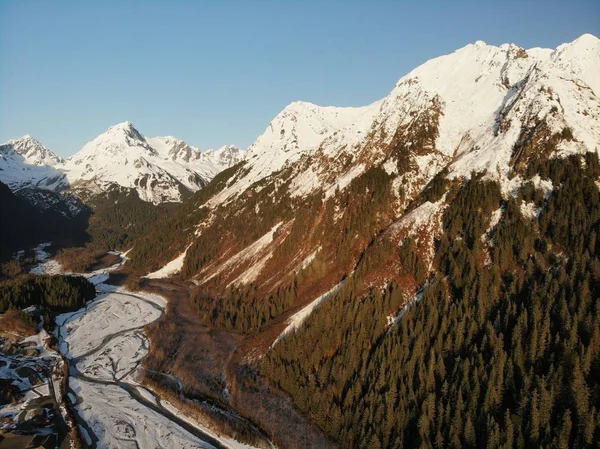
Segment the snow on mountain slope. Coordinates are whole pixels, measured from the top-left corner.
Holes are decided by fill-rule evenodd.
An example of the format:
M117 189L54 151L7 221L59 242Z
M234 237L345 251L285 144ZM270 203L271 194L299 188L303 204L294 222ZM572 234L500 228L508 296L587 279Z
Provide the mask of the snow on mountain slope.
M56 167L65 161L63 160L31 136L27 135L18 139L8 141L0 146L0 181L4 182L13 190L22 187L38 186L48 188L54 187L63 181L64 175Z
M233 146L225 146L217 150L201 151L174 137L145 138L129 121L111 127L87 144L77 153L66 160L57 156L31 136L25 136L17 140L12 140L0 146L0 180L6 183L13 191L28 187L59 191L70 189L92 193L99 193L115 185L135 189L143 200L155 203L181 200L182 189L194 192L206 185L217 173L242 160L244 152Z
M247 279L273 291L281 286L282 272L292 273L299 261L307 257L303 243L326 248L338 233L344 236L344 252L335 247L323 252L316 266L327 266L327 273L346 273L356 262L367 236L361 241L359 218L379 194L387 196L373 220L377 233L397 223L385 238L396 244L407 236L414 237L427 264L432 262L434 238L442 231L441 218L447 204L444 194L476 171L498 181L505 197L517 191L526 180L536 180L533 167L550 159L574 152L598 151L600 144L600 102L596 91L600 69L599 39L586 35L556 49L524 49L512 44L493 46L480 41L443 56L430 60L400 79L386 98L361 108L334 108L296 102L281 111L247 152L244 164L218 186L223 188L204 205L212 212L201 216L194 232L172 247L179 249L191 243L181 272L215 290L245 283ZM258 236L239 238L248 222L259 223L263 233L279 222L285 222L290 239L283 233L262 248L259 256L239 261L234 254L245 254ZM354 260L343 261L338 255L353 252ZM231 259L237 264L234 272L228 264ZM210 260L203 260L199 254L211 254ZM179 254L171 253L167 257L174 260ZM286 251L276 251L284 242ZM381 271L396 269L391 265Z
M2 147L9 146L17 153L24 157L25 163L32 165L41 165L54 166L65 161L55 154L30 135L26 135L16 140L11 140L2 145Z
M528 159L513 155L516 146L526 145L533 129L537 139L547 140L568 128L573 132L573 139L561 139L555 155L598 149L600 139L600 40L588 34L555 50L537 48L526 50L513 44L489 45L481 41L466 46L450 54L430 60L401 78L387 97L366 107L358 108L321 107L303 102L292 103L281 112L248 150L245 171L209 203L214 206L236 197L256 182L287 166L292 169L290 195L306 195L320 188L332 195L336 188L343 188L370 166L389 162L388 167L394 166L400 156L408 159L408 172L398 173L410 192L415 193L438 172L451 162L448 177L469 176L472 170L484 171L502 181L507 179L512 171L527 164ZM435 137L426 145L417 138L429 132Z
M199 159L201 155L201 151L197 148L189 145L185 142L172 136L167 136L163 137L158 137L146 138L146 140L152 148L154 148L162 158L176 161L191 162L189 161Z
M596 85L598 77L589 73L600 73L600 40L588 34L569 44L562 45L555 51L533 51L530 57L528 51L509 52L500 77L509 86L502 97L489 93L489 98L495 97L486 107L476 111L480 119L473 121L459 133L454 132L455 160L450 173L456 176L468 176L472 170L481 171L485 170L501 181L507 178L512 170L516 168L513 150L529 131L542 126L548 129L549 136L560 133L567 128L572 131L573 137L560 143L558 149L563 154L574 151L580 152L596 150L600 141L600 99L598 93L589 86ZM447 119L448 128L460 129L456 119ZM439 135L452 136L450 131ZM452 116L449 107L445 115ZM529 63L529 69L523 63Z
M201 154L201 158L205 161L209 161L219 166L230 167L244 160L245 154L242 150L232 145L226 145L216 149L210 149Z
M140 133L128 121L114 126L87 144L77 153L66 161L63 167L67 174L67 178L72 186L77 187L88 183L97 185L103 190L112 184L116 184L124 187L135 188L142 199L150 202L176 201L180 198L179 181L168 171L155 163L161 160L158 151L151 147ZM192 182L196 181L198 186L203 180L197 180L191 175ZM176 173L181 176L182 172Z
M176 138L170 137L159 137L146 139L130 122L125 122L112 127L87 144L77 153L66 161L61 167L66 172L68 181L72 187L96 188L102 190L114 185L135 189L143 200L155 203L181 200L181 188L194 192L203 187L219 172L228 167L207 157L197 149Z
M278 114L265 131L247 150L245 157L249 171L231 187L225 190L211 201L216 205L240 193L255 182L266 177L290 164L297 162L302 156L310 154L317 150L325 138L336 133L344 128L351 129L353 134L360 134L362 128L361 124L370 124L373 109L376 104L364 107L322 107L306 102L299 101L290 104L282 112Z

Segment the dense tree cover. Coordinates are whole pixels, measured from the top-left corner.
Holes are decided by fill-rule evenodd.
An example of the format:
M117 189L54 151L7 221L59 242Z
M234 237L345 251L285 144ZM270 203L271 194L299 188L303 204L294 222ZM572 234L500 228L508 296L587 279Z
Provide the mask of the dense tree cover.
M218 298L211 297L198 290L192 297L192 303L206 322L216 327L240 330L246 332L255 332L271 320L278 316L294 304L297 297L296 282L286 287L279 288L266 299L259 293L256 285L246 285L228 288L222 296Z
M102 257L106 255L106 249L96 249L92 246L87 246L85 247L77 247L63 248L58 251L55 258L62 266L63 269L67 272L83 273L91 271L94 264L98 262Z
M141 200L134 189L115 189L92 198L88 201L93 210L87 230L90 241L88 245L94 250L129 249L133 241L149 232L159 219L170 213L177 206L172 203L162 203L157 205Z
M82 307L88 301L95 297L95 287L86 278L78 276L48 275L36 276L30 275L0 282L0 314L9 309L22 309L32 306L42 306L56 312L61 312Z
M595 182L600 174L597 154L536 163L531 172L553 181L554 189L547 198L531 185L526 185L516 198L502 199L498 185L474 176L458 190L450 191L450 202L443 219L445 234L438 243L436 253L437 274L427 280L421 294L400 313L398 323L387 329L387 316L402 303L395 285L361 294L359 269L347 280L342 289L316 310L299 330L276 345L263 360L262 371L290 393L296 404L343 447L597 447L600 443L600 244L597 238L600 227L600 194ZM530 219L521 215L520 203L524 198L542 207L538 218ZM501 207L502 217L496 228L489 230L491 213ZM489 231L488 244L480 238ZM414 273L414 259L407 257Z

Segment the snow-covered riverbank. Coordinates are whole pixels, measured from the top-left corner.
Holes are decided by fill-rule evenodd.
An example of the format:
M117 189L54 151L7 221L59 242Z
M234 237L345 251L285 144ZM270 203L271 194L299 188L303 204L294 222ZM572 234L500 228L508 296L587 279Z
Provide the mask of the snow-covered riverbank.
M69 363L69 397L75 409L82 435L93 448L129 447L136 448L228 448L237 449L250 447L232 440L218 436L210 430L182 415L177 409L138 383L140 364L148 352L149 342L144 332L144 326L159 319L164 313L167 302L160 296L142 292L133 292L103 283L108 279L109 273L124 264L127 259L121 255L121 262L109 268L84 275L94 284L99 293L96 299L77 311L60 315L56 319L57 327L55 332L61 352ZM50 262L43 246L38 249L41 261L31 272L58 274L61 270L60 266Z

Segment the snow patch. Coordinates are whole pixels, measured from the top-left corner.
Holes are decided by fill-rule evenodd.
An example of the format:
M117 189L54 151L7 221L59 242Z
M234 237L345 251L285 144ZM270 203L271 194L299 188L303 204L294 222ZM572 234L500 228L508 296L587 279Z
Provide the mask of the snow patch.
M272 347L276 344L288 334L293 331L297 330L301 325L319 305L323 303L329 296L338 292L343 285L344 280L325 293L311 301L309 304L293 315L287 320L288 325L275 340L271 346Z
M539 215L541 210L536 206L534 202L525 202L523 201L520 206L520 210L523 216L527 218L533 219L537 219Z
M187 251L191 245L191 243L183 252L174 259L158 270L154 272L150 273L144 277L152 279L161 278L166 278L180 272L183 266L183 265Z
M279 222L267 233L256 241L233 256L212 271L212 274L202 279L201 283L204 283L226 270L230 271L232 269L236 266L257 257L261 252L265 248L271 243L273 242L275 232L279 229L283 222ZM251 272L248 276L251 278L255 275ZM208 266L207 269L203 270L205 273L208 269ZM263 263L267 263L265 259Z

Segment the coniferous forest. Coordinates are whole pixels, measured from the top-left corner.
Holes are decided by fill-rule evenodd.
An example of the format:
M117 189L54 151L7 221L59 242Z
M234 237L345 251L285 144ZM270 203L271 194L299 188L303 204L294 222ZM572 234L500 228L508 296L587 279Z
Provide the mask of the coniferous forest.
M443 217L444 234L436 243L434 266L419 296L398 314L394 324L389 325L388 314L401 301L395 285L357 295L361 281L360 269L345 283L344 287L311 315L305 325L272 348L261 365L264 372L292 396L295 404L315 421L341 447L596 447L600 442L600 246L600 194L595 182L600 173L597 155L591 153L582 158L578 156L536 164L531 170L557 187L547 195L527 183L519 192L517 198L503 199L498 184L475 177L450 192L451 198ZM488 228L493 211L500 209L502 216L491 237L493 244L486 248L481 238ZM519 207L521 200L532 201L541 209L537 218L525 218Z
M26 275L0 282L0 314L9 309L22 309L32 306L42 306L57 312L61 312L78 309L96 296L95 286L82 276L48 275Z

